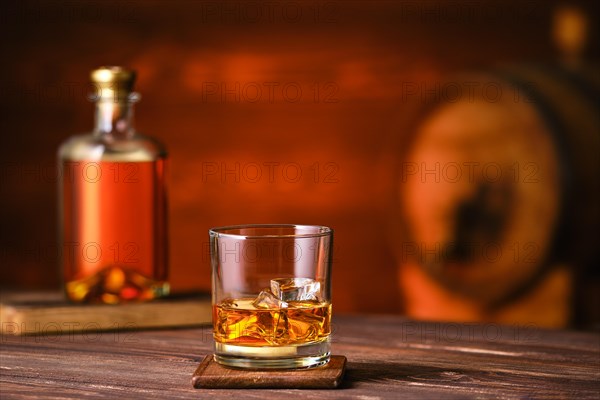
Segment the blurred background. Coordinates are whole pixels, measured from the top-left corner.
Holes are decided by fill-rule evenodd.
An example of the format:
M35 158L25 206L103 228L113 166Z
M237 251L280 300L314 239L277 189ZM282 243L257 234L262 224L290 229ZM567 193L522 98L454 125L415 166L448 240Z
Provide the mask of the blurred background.
M0 149L0 283L3 289L51 289L60 287L56 242L57 214L55 158L58 145L71 135L92 130L94 105L88 101L89 71L101 65L122 65L138 70L137 91L143 95L135 114L137 130L163 140L170 152L170 279L174 293L210 289L207 229L216 226L247 223L291 223L328 225L335 230L333 297L336 313L401 313L422 319L532 323L540 326L598 328L598 163L599 47L597 2L532 1L287 1L277 2L213 1L107 1L11 1L0 4L3 61L1 78L2 142Z

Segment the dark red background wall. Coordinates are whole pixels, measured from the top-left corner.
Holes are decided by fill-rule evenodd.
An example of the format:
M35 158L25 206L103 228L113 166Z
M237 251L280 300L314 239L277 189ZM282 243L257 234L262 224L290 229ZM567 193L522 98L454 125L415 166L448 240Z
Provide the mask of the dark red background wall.
M0 4L2 40L0 182L0 279L3 287L51 288L60 285L56 258L56 195L53 168L56 149L70 135L91 130L94 106L86 100L89 70L101 65L126 65L139 71L138 89L143 97L136 110L137 128L166 142L171 156L170 199L171 282L175 291L210 288L210 272L206 247L208 227L231 224L276 222L329 225L335 229L334 301L338 312L401 312L395 277L397 265L385 236L390 220L388 197L394 184L390 161L396 155L388 144L391 137L403 137L424 92L407 91L408 86L435 90L434 81L448 73L472 68L530 61L552 63L558 58L550 37L552 14L557 1L328 1L314 2L292 1L259 3L204 1L25 1ZM588 58L598 55L594 32ZM581 2L596 17L598 6Z

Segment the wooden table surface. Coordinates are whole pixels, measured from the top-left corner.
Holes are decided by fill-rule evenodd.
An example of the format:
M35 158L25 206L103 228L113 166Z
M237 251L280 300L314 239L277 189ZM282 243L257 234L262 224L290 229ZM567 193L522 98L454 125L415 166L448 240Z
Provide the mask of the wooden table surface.
M1 399L20 398L237 398L263 399L296 396L312 399L337 398L366 400L416 398L434 399L495 398L534 399L600 399L600 335L593 333L542 330L531 326L513 327L485 324L423 323L394 316L339 316L334 319L333 353L348 356L346 376L342 388L335 390L220 390L192 389L191 375L203 357L211 352L212 336L210 327L130 332L104 332L39 336L1 336L0 395Z

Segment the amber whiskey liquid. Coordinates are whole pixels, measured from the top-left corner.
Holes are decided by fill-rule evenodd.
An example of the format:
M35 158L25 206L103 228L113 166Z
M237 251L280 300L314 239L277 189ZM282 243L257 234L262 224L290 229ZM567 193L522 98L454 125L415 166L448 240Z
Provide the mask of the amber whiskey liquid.
M63 261L66 291L68 298L77 302L118 303L124 301L149 299L162 296L168 292L167 275L166 216L165 159L159 158L153 161L126 162L104 161L63 161L61 170Z
M237 299L223 301L213 307L213 313L215 348L215 354L218 359L221 354L228 358L237 356L247 358L269 358L274 366L277 366L276 358L288 359L297 357L329 354L329 336L331 332L331 306L330 302L306 301L290 301L287 308L265 309L253 307L253 299Z

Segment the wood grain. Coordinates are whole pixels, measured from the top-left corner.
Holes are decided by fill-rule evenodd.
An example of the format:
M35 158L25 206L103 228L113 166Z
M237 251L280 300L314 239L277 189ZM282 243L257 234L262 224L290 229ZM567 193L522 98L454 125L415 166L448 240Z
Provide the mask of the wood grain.
M318 368L294 370L243 370L223 367L214 360L212 355L207 355L195 371L192 378L192 385L198 389L204 388L223 389L262 388L318 389L335 389L341 384L345 370L346 356L332 356L330 362L324 366Z
M3 294L0 306L0 330L1 334L24 335L55 334L70 333L82 331L95 331L166 327L195 326L210 322L212 317L212 309L210 296L206 294L189 294L171 297L150 302L128 303L116 305L92 304L70 304L59 291L40 293L15 293L7 295Z
M1 336L0 383L3 399L46 398L127 398L132 399L165 398L175 399L218 398L277 399L294 396L310 399L344 398L349 399L485 399L490 398L513 399L597 399L600 392L600 335L593 333L539 329L534 326L506 326L491 324L424 323L393 316L337 316L333 320L332 353L345 355L348 360L345 377L338 390L256 389L194 389L189 380L201 361L212 352L212 329L209 325L193 329L117 332L86 332L71 335Z

